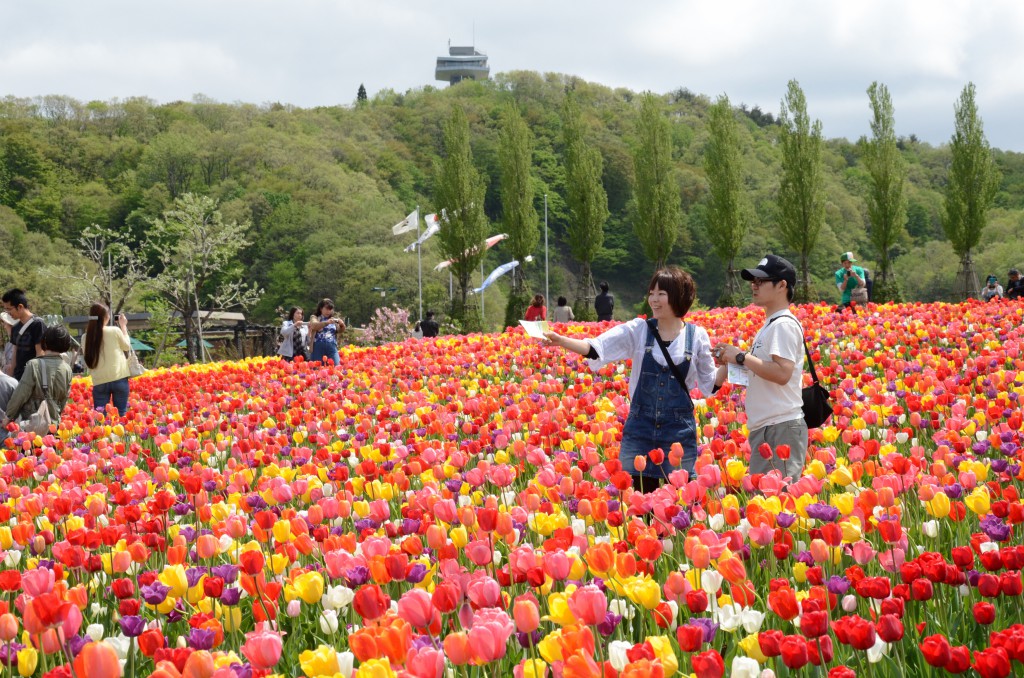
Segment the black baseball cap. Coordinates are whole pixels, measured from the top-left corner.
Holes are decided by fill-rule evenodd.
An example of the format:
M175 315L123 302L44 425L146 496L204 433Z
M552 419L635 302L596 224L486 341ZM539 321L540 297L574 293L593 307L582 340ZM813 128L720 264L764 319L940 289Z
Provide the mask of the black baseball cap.
M788 260L773 254L769 254L762 259L755 268L743 269L740 273L742 278L747 281L768 279L785 280L791 289L795 287L796 281L796 272L794 266Z

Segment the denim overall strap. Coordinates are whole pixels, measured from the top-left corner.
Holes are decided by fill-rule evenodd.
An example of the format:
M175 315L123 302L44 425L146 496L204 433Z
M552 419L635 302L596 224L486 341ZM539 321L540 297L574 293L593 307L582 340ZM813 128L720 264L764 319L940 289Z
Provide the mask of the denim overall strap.
M691 365L691 360L684 360L678 367L684 382L680 383L668 366L662 366L655 361L652 351L657 351L654 334L649 328L637 387L624 428L620 454L624 469L632 474L665 478L676 469L668 462L668 454L673 443L678 442L684 447L683 467L692 473L697 454L694 405L684 384ZM667 456L661 465L648 464L644 472L637 471L634 465L634 457L645 456L654 448L661 448Z

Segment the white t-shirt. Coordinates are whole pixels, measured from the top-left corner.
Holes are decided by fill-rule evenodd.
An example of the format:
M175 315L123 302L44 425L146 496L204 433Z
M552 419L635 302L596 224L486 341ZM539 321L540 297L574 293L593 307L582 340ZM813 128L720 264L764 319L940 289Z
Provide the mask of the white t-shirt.
M787 308L766 318L766 323L754 338L750 353L765 362L771 362L773 355L794 362L794 369L787 385L780 385L757 376L751 372L745 403L748 430L752 431L767 426L803 418L802 383L804 356L802 326Z
M587 360L590 368L596 371L607 363L628 358L632 359L632 367L629 384L629 394L632 399L640 378L648 331L645 319L638 318L614 327L595 338L587 340L600 356L598 360ZM694 324L691 365L686 377L686 387L689 392L696 386L706 396L712 393L717 372L711 353L710 339L706 330ZM680 365L685 358L686 348L685 328L668 346L670 356L675 364ZM655 341L652 345L652 355L656 363L663 368L667 366L662 352Z

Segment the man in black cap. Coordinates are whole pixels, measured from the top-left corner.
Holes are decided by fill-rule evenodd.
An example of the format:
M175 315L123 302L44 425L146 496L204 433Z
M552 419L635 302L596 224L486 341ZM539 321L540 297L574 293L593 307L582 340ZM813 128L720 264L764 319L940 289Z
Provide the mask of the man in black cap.
M1021 279L1020 272L1017 268L1010 268L1008 275L1008 282L1005 289L1005 295L1007 299L1016 299L1024 297L1024 280Z
M799 478L803 469L808 442L807 427L803 417L802 380L804 357L802 326L789 309L796 282L796 270L785 258L769 254L754 268L741 270L741 277L751 283L753 303L766 311L766 322L754 339L748 352L728 344L717 344L712 353L720 365L715 384L720 385L726 380L730 363L744 369L740 374L748 380L745 404L750 451L750 474L765 474L774 470L780 470L782 477ZM780 446L788 446L788 452L779 453Z

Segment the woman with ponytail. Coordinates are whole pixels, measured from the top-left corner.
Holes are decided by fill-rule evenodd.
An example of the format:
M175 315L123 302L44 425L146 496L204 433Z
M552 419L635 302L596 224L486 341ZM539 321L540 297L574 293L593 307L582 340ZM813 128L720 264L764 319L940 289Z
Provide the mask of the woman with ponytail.
M108 326L110 312L106 305L96 302L90 308L90 319L87 326L83 349L86 365L92 375L94 408L104 413L108 404L112 403L120 415L124 415L128 408L129 386L129 369L125 352L130 350L131 346L127 330L127 318L123 313L118 316L118 327Z

